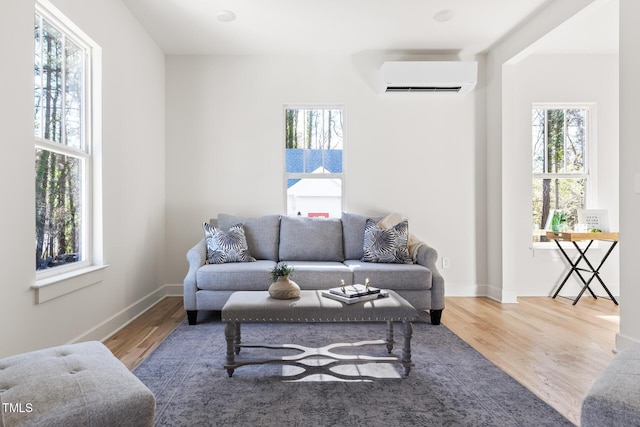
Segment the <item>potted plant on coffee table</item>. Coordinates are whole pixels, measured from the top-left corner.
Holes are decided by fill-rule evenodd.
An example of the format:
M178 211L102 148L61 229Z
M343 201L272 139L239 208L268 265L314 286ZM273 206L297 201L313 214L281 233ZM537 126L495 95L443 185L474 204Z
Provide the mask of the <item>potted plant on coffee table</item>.
M296 283L291 280L289 276L292 275L295 270L293 267L289 266L285 263L282 263L275 266L270 272L272 283L269 288L269 294L272 298L281 299L289 299L298 298L300 294L300 288Z

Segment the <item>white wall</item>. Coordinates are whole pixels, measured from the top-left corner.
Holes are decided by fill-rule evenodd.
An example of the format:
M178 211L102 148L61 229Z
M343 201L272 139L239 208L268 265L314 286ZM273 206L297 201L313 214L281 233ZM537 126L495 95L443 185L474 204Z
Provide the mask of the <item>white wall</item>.
M516 98L516 81L515 70L508 63L525 52L540 39L556 27L583 9L600 0L576 0L571 2L552 2L496 45L491 48L487 55L487 194L488 217L487 226L488 239L487 243L488 265L488 295L500 301L507 303L517 302L518 290L518 281L512 279L511 266L505 263L504 256L510 249L511 230L518 229L517 220L510 210L514 208L509 203L505 203L503 194L509 191L509 175L502 169L510 163L511 148L508 143L516 138L515 118Z
M508 152L507 142L514 132L510 125L513 121L513 96L515 92L515 77L511 70L503 68L504 64L523 53L539 39L560 23L586 7L596 7L604 2L597 0L577 0L572 2L553 2L490 51L487 56L487 174L489 253L488 269L490 294L501 301L513 302L517 301L517 282L505 280L505 271L510 267L503 264L503 254L506 250L505 243L509 222L502 221L508 217L510 206L503 203L502 190L508 186L508 176L503 173L504 151ZM640 67L640 55L637 51L637 41L640 36L640 3L634 0L620 0L620 13L619 84L620 88L619 101L619 219L621 238L619 249L620 277L620 332L617 336L616 347L621 348L640 342L640 286L638 286L637 251L640 246L640 224L637 219L640 215L640 203L635 187L636 175L640 173L640 146L636 142L638 109L637 100L640 96L640 89L636 83Z
M104 260L111 266L101 274L102 282L41 304L34 304L34 292L31 288L35 281L34 259L34 180L33 103L33 38L34 2L21 0L5 0L0 3L0 49L3 53L3 65L0 69L0 81L4 82L0 98L1 142L3 157L0 180L3 184L0 230L3 243L0 247L0 322L3 326L0 357L34 349L71 342L77 339L101 339L156 299L161 286L165 244L164 151L164 55L119 0L94 0L89 8L84 0L52 0L60 10L102 47L103 79L103 199L104 237Z
M640 248L640 177L640 144L638 140L638 126L640 90L637 80L640 73L640 53L638 49L638 40L640 40L640 3L636 0L620 0L620 161L620 229L621 233L620 266L621 295L620 302L620 330L616 342L617 348L623 348L640 343L640 285L638 269L638 252Z
M589 154L594 168L590 171L597 186L589 208L608 209L611 230L618 231L618 159L619 155L618 132L618 55L534 55L514 65L515 70L514 117L515 138L505 142L505 151L509 153L508 159L503 166L505 181L503 185L503 202L510 215L510 231L504 240L506 249L504 253L505 280L516 282L518 296L536 296L551 295L566 275L567 263L557 249L554 243L549 243L547 249L531 248L531 105L537 102L562 103L595 103L592 134L592 150ZM616 248L601 270L603 280L614 295L619 295L619 252ZM573 275L563 288L561 295L576 296L582 287ZM590 248L588 254L591 261L598 261L609 247L609 243L601 243L598 248ZM593 290L599 295L606 295L601 286L594 281ZM568 254L574 258L578 252L571 248Z
M347 211L365 214L378 214L396 211L408 216L411 232L435 247L441 255L451 258L451 269L443 270L448 294L474 294L486 281L484 251L477 251L478 239L484 244L484 190L477 188L477 176L484 176L484 165L476 160L484 144L484 104L484 92L481 88L464 97L447 94L378 94L373 86L376 71L383 61L382 56L364 55L352 56L213 56L209 57L171 56L167 58L167 190L168 247L166 259L168 283L181 283L187 270L185 252L202 238L202 222L222 212L251 216L285 211L283 136L283 106L287 104L344 104L346 137L345 194Z

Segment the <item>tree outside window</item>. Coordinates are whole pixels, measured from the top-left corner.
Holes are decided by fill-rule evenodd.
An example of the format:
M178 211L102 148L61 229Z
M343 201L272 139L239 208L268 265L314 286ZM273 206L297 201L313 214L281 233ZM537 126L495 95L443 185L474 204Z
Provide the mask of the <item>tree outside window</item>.
M544 230L550 230L553 214L557 213L562 220L562 226L570 230L577 222L577 210L585 208L588 178L588 133L589 109L584 107L576 108L547 108L534 106L532 113L532 133L533 207L532 216L534 241L546 241Z
M88 216L87 212L88 172L90 165L90 152L86 137L88 112L87 89L88 48L76 37L42 11L38 11L35 16L34 37L35 45L34 68L35 189L36 196L35 241L35 262L37 271L87 260L87 238Z
M343 182L344 108L333 107L301 108L285 107L285 138L287 215L319 217L340 217L343 209L342 204Z

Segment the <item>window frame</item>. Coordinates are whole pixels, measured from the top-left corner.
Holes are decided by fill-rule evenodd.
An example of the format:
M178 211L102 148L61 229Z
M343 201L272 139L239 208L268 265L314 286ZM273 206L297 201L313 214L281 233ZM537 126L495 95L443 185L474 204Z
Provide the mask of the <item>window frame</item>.
M35 4L34 21L40 17L84 51L82 99L80 149L66 144L64 118L62 121L62 132L64 136L61 142L54 142L37 135L34 126L34 150L40 149L78 159L81 166L81 222L80 227L81 241L81 259L72 263L40 270L35 265L35 283L33 287L41 295L43 287L95 271L103 268L101 239L102 227L100 214L93 209L100 204L101 192L101 178L96 175L101 169L96 163L96 154L100 152L101 141L99 116L100 112L99 101L101 94L99 86L101 63L101 49L91 38L67 18L47 0L37 0ZM53 297L37 298L37 302L41 302L97 282L92 278L88 284L75 283L63 291L46 291ZM63 96L66 91L63 84Z
M595 103L585 102L535 102L531 104L530 115L536 109L542 109L546 110L557 109L582 109L586 110L585 126L584 165L584 172L580 173L564 172L557 173L551 172L533 172L532 158L530 158L531 171L530 192L532 194L534 179L586 179L585 192L584 209L588 209L598 203L596 190L597 186L597 163L595 154L596 150L596 133L594 130L596 126L597 114L597 107ZM557 244L553 241L541 242L532 240L531 243L533 249L557 249ZM572 243L566 242L560 242L562 247L570 250L575 249ZM529 121L529 133L531 133L531 121ZM533 202L530 211L533 214ZM531 139L529 139L529 146L531 146ZM583 245L579 241L578 245Z
M283 117L283 152L284 178L283 182L284 190L284 211L285 215L290 216L288 208L288 181L291 179L336 179L340 180L341 186L341 212L345 212L345 187L346 165L346 144L347 136L346 125L347 121L346 106L343 104L285 104L282 111ZM295 172L287 172L287 158L286 135L286 111L290 109L320 110L342 110L342 173L327 173L317 174L310 172L301 173Z

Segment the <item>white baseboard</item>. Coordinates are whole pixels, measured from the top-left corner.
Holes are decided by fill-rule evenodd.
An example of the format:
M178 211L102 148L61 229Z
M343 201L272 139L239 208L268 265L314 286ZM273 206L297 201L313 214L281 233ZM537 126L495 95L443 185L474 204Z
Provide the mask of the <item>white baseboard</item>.
M465 285L445 284L445 297L466 297L483 296L487 296L488 289L488 285L476 285L478 284Z
M167 296L174 296L177 291L174 285L166 285L152 292L130 305L93 328L77 337L71 340L68 344L87 341L103 341L111 336L134 320ZM180 285L180 295L182 295L182 285Z
M617 352L627 348L639 345L640 341L630 337L622 334L618 332L615 339L615 347L614 352L618 353Z
M487 297L496 301L504 303L517 303L517 295L511 292L505 292L501 289L487 284L483 285L476 284L472 285L445 285L445 297Z
M182 297L184 292L184 285L182 284L167 284L163 286L166 291L165 296L178 296Z

